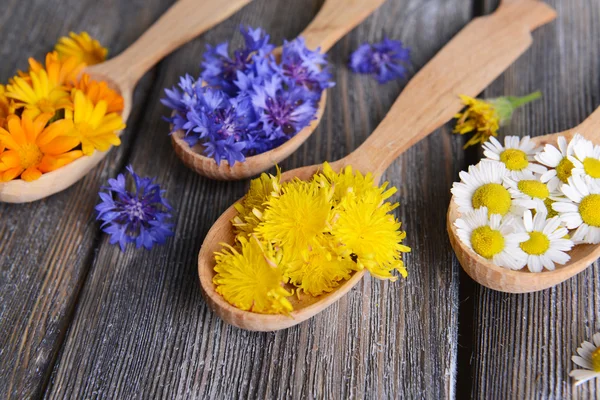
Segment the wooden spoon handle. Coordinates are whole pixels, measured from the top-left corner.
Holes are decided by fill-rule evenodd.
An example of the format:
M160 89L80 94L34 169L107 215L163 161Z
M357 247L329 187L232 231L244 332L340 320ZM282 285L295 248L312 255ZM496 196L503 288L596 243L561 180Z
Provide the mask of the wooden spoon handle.
M335 43L365 19L376 9L386 1L384 0L326 0L316 16L303 32L299 36L305 37L306 45L309 49L315 49L319 47L323 53L327 52Z
M347 157L337 162L337 166L350 165L364 172L370 171L379 177L401 153L452 118L463 106L458 96L460 94L476 96L515 61L532 43L530 31L554 19L556 14L552 8L537 0L510 0L502 3L496 12L488 16L476 18L464 28L426 65L413 77L378 127L362 145Z
M599 107L590 115L579 125L575 128L571 130L573 134L578 133L582 135L589 140L593 141L595 143L600 143L600 107Z
M109 77L120 86L133 88L139 79L151 68L164 57L180 46L224 20L252 0L179 0L164 13L143 35L121 54L108 61L90 68L93 73L103 74Z

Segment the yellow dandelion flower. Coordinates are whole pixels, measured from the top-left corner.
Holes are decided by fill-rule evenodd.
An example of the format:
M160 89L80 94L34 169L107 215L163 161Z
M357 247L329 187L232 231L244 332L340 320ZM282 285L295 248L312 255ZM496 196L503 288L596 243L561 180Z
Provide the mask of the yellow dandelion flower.
M74 104L73 111L67 110L65 114L66 120L72 122L69 134L79 140L82 146L82 150L85 155L91 155L94 150L107 151L111 145L118 146L121 142L116 133L126 127L120 115L113 113L107 114L107 103L101 99L96 106L86 97L82 91L74 89Z
M81 156L82 152L78 150L71 150L78 145L78 141L64 135L65 131L63 121L58 121L45 127L53 114L42 114L33 119L25 113L21 118L15 115L10 115L7 120L7 129L0 128L0 142L7 150L0 154L0 181L5 182L20 177L26 181L32 181L38 179L43 173L52 171L69 163Z
M268 198L265 211L262 215L262 221L255 230L259 236L283 248L287 259L292 259L302 257L308 253L309 245L314 244L316 240L331 230L331 224L333 216L332 207L330 203L331 195L330 191L320 187L313 182L305 182L297 179L282 185L281 194Z
M280 264L280 254L269 244L263 244L253 235L249 240L245 238L240 238L240 251L225 243L221 252L215 252L216 265L215 270L216 274L213 281L216 286L216 291L228 302L241 310L267 314L288 313L294 309L286 297L294 294L284 289L284 281L283 270Z
M333 188L334 192L333 197L335 203L337 204L347 199L353 199L359 196L363 198L367 196L372 198L379 204L393 195L398 190L394 187L387 189L388 181L379 186L375 183L373 175L370 173L363 175L358 171L353 172L351 165L346 167L339 173L335 173L329 163L325 162L321 173L316 174L313 178L320 186Z
M250 184L250 189L244 198L239 202L234 205L238 213L232 221L234 228L235 235L247 236L251 235L260 222L259 216L264 212L267 201L273 192L279 193L281 186L280 181L281 173L277 167L277 175L274 176L263 172L260 177L252 180Z
M74 57L60 59L56 52L51 52L46 55L45 66L38 62L32 58L29 59L29 63L30 67L29 74L33 72L38 74L41 70L45 70L48 75L48 78L51 84L55 86L63 86L70 89L77 83L79 76L85 67L85 64L81 62ZM26 80L27 80L28 75L19 71L19 75Z
M29 75L29 80L19 77L14 77L11 84L8 84L6 88L6 97L14 99L14 106L18 109L24 107L32 119L43 113L47 113L54 115L58 110L72 108L71 100L67 89L51 79L44 68L36 72L32 70Z
M401 259L401 253L409 252L410 248L401 243L406 236L405 232L400 231L401 224L389 212L396 208L397 204L385 203L381 206L371 202L364 202L359 200L348 202L343 209L338 211L338 216L332 230L332 235L348 248L360 269L365 268L374 276L381 279L397 280L392 273L396 269L404 278L407 274Z
M55 50L61 59L65 59L71 57L75 57L79 62L83 62L88 65L93 65L103 62L106 58L108 50L101 45L98 41L94 39L86 32L82 32L78 34L70 32L69 37L61 37L55 47Z
M83 92L87 98L91 100L94 105L96 105L101 101L105 101L107 104L107 113L111 113L115 112L120 113L124 108L124 100L122 96L114 90L108 87L107 83L103 81L99 82L91 79L89 75L84 73L75 87Z
M313 247L306 258L296 258L286 263L285 277L299 289L313 296L317 296L331 291L340 285L340 281L349 279L352 272L356 270L356 264L350 259L344 257L333 249L326 245Z
M459 95L463 103L467 107L463 111L455 115L457 122L453 132L463 135L467 133L475 132L474 134L465 145L465 148L478 143L484 143L492 136L496 136L500 127L510 121L515 110L520 107L532 101L541 97L541 92L538 91L522 97L506 96L488 100L483 100L464 95Z

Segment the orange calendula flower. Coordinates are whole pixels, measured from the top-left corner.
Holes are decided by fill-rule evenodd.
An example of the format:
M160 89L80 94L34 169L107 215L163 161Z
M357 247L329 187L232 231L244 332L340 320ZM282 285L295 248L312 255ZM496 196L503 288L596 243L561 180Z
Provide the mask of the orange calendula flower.
M14 114L15 110L11 100L6 97L6 90L4 85L0 85L0 127L5 127L6 119L10 114ZM4 150L0 143L0 151Z
M45 67L34 59L29 57L30 72L40 73L38 72L45 69L51 82L56 85L63 85L68 88L72 88L78 80L79 76L85 67L85 63L82 62L75 57L59 58L57 51L46 54ZM20 75L24 75L21 71Z
M118 146L121 142L116 133L126 127L120 115L116 113L107 113L107 102L101 99L96 105L80 90L74 89L74 104L73 111L66 109L65 116L65 120L70 122L71 126L69 130L69 135L77 138L82 146L83 153L86 155L91 155L95 149L101 151L107 151L111 145Z
M114 90L108 87L107 83L103 81L96 81L90 78L89 74L83 74L80 80L76 86L76 88L80 90L85 94L87 98L91 100L94 105L96 105L101 101L105 101L107 104L107 113L118 112L123 111L124 105L124 101L122 96Z
M0 141L7 149L0 154L0 181L4 182L20 177L26 181L32 181L38 179L43 173L52 171L69 163L83 155L80 150L71 150L79 144L75 138L64 136L65 131L63 121L58 121L46 127L53 114L44 113L34 119L29 115L25 114L20 118L15 115L10 115L7 120L7 129L0 128Z
M94 39L86 32L82 32L78 34L70 32L69 37L61 37L55 47L55 49L61 59L63 59L74 56L78 61L83 62L88 65L93 65L103 62L106 58L108 51L106 48L102 47L98 41Z
M54 115L59 109L73 108L68 90L50 77L44 68L36 72L32 71L29 73L30 81L21 77L14 77L11 84L7 85L6 90L6 97L11 98L15 100L15 108L20 108L25 107L27 113L33 118L43 113L47 113Z

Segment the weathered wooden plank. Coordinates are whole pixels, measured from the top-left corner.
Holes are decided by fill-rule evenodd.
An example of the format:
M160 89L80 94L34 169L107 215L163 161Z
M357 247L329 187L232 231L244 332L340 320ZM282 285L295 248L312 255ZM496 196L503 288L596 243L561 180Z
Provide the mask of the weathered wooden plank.
M159 74L131 160L138 173L158 176L177 212L177 233L165 246L148 252L129 249L123 254L102 236L98 254L81 294L74 320L50 384L47 398L127 397L274 398L422 397L427 398L452 397L455 378L458 308L458 264L453 263L444 223L451 183L462 163L461 138L450 135L446 127L409 151L389 171L386 178L399 188L399 216L408 231L408 242L415 251L406 258L411 274L406 282L391 284L367 278L345 298L314 319L278 333L249 333L223 324L207 308L200 295L196 270L198 250L208 229L222 211L245 192L248 182L216 182L197 177L180 164L170 147L167 124L159 119L167 110L158 103L162 87L171 86L183 72L195 71L205 44L229 39L239 22L266 27L276 40L297 35L317 11L317 1L296 2L257 0L239 14L169 58ZM377 12L331 51L337 86L331 90L327 109L319 129L298 152L283 164L284 169L341 157L361 143L383 117L405 83L398 82L380 86L370 78L350 74L345 66L349 53L362 42L388 36L402 39L413 48L415 70L419 68L470 19L471 4L457 0L447 1L390 0Z
M97 239L98 227L94 220L93 209L99 185L121 168L132 140L131 128L124 135L123 146L113 151L101 166L95 169L81 182L62 193L32 204L12 205L0 204L0 398L30 398L40 395L48 379L59 348L62 342L80 290L94 255L93 249ZM7 0L2 2L0 17L0 80L4 82L15 73L17 68L26 69L29 54L41 60L57 39L71 30L87 30L109 48L111 53L118 53L135 39L169 6L170 0L155 0L140 2L117 2L104 0L86 1L29 1ZM150 81L146 76L136 95L134 111L128 122L135 127Z
M515 295L495 292L476 285L475 293L474 328L473 379L472 396L479 398L597 398L600 386L597 382L574 390L568 374L574 366L570 359L583 339L589 339L600 327L600 288L599 281L600 267L597 263L580 275L552 289L532 294ZM539 29L534 34L534 46L484 94L489 97L505 94L523 94L539 89L543 91L544 98L518 113L512 123L503 130L504 135L540 135L563 130L575 126L600 104L600 80L598 72L600 65L600 29L597 23L600 18L600 3L592 0L583 0L576 2L547 1L557 9L559 17L555 22ZM485 7L488 11L496 6L493 1L485 1ZM460 315L468 319L470 315Z

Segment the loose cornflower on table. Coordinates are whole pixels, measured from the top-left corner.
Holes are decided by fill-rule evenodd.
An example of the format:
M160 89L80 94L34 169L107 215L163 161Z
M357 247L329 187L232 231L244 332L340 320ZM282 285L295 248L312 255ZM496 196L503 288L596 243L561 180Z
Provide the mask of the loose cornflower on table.
M380 42L371 44L365 43L359 46L350 56L349 67L354 73L366 74L374 76L380 84L396 79L400 79L406 77L407 67L410 63L410 49L405 47L401 41L391 40L386 37Z
M275 176L264 173L252 182L247 196L234 206L238 213L232 221L236 236L234 244L224 244L224 248L215 254L215 275L213 280L217 292L228 302L239 309L260 313L290 313L293 308L287 297L295 293L299 295L318 296L332 291L356 271L367 269L374 277L393 281L397 279L395 272L406 278L407 273L401 255L411 249L402 244L406 235L400 228L400 223L391 213L399 204L387 201L397 190L384 184L378 187L371 174L364 175L348 167L338 173L334 172L329 164L325 163L322 170L318 172L308 182L297 179L281 183L279 171Z
M240 30L246 45L230 54L227 42L214 46L209 46L203 57L201 77L196 79L187 74L181 77L178 86L165 90L166 97L161 100L163 104L172 110L172 116L166 119L173 125L171 133L181 130L185 133L184 139L190 147L200 144L204 155L211 157L219 164L223 161L231 165L237 162L244 162L247 157L266 152L282 144L294 136L316 118L317 107L323 91L333 85L327 65L326 56L317 50L307 49L303 37L283 44L279 62L273 54L274 46L270 42L270 37L262 30L243 27Z
M538 91L522 97L505 96L487 100L476 99L466 95L459 96L466 107L463 111L455 115L457 122L453 132L462 135L473 132L474 134L467 142L464 147L466 148L479 143L484 143L492 137L497 136L499 128L510 121L515 110L524 105L541 97L541 92Z
M563 135L557 139L557 147L548 143L543 149L534 147L529 138L506 137L503 145L493 137L483 144L486 159L459 174L461 181L455 182L452 189L453 199L462 215L455 222L459 239L477 254L499 266L519 270L525 267L532 272L555 269L557 265L564 265L570 260L569 251L578 244L600 244L600 181L596 178L600 161L600 146L595 145L576 133L569 143ZM512 246L517 239L517 246Z
M82 72L86 66L102 62L106 58L107 50L84 32L80 34L71 33L69 37L60 38L54 50L46 55L44 65L30 57L28 72L19 71L5 86L0 84L0 183L16 179L31 181L38 179L44 174L58 169L83 156L90 155L96 150L105 151L112 145L120 145L120 140L116 133L126 127L119 113L123 110L123 98L103 82L94 81L86 74Z
M102 221L101 229L110 235L110 243L119 245L124 252L128 243L135 243L137 248L143 247L150 250L154 244L165 244L166 238L173 235L171 219L171 207L164 197L164 191L155 183L153 178L141 177L136 174L131 166L127 166L127 171L133 182L133 188L128 190L127 177L123 174L119 174L116 179L109 179L108 186L103 187L99 194L101 201L96 207L97 215L97 220Z

